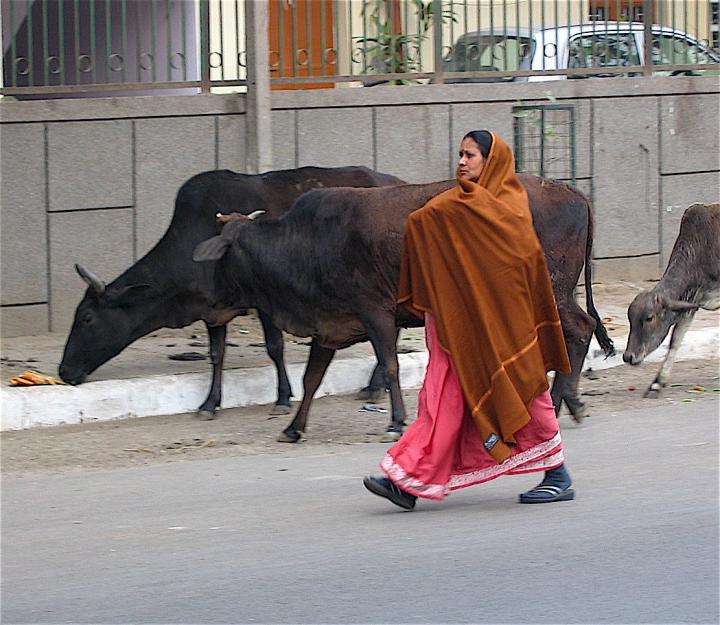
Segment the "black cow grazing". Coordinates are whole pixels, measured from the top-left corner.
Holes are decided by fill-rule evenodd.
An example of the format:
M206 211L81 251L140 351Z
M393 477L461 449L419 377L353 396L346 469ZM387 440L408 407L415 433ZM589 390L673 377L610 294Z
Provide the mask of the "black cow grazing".
M329 189L309 192L301 197L283 218L256 222L245 219L227 224L221 234L199 245L193 257L199 261L214 261L217 305L223 309L228 301L240 301L264 311L276 326L297 336L312 337L310 354L303 380L304 396L293 420L277 440L288 442L298 441L305 430L310 403L336 350L369 338L389 387L392 406L392 421L387 431L397 437L403 430L405 412L399 385L395 327L407 320L396 319L396 298L404 225L408 215L436 195L457 184L454 180L422 185L407 185L385 189ZM572 366L572 373L556 375L552 392L556 411L563 400L577 422L587 416L577 394L578 377L594 330L606 354L614 350L593 304L591 286L592 213L587 197L564 183L524 175L520 177L528 191L535 226L546 254ZM584 263L588 315L577 305L573 294Z
M715 310L720 309L720 203L708 204L694 204L687 208L682 218L679 233L662 277L653 289L639 293L628 308L630 332L623 360L633 365L638 365L663 342L669 331L673 327L668 353L655 378L645 393L644 397L657 398L668 382L671 369L682 341L698 309Z
M337 186L356 187L401 184L402 180L361 167L330 168L305 167L298 169L268 172L260 175L245 175L226 170L209 171L196 175L183 184L176 197L174 213L167 231L153 249L108 286L83 267L75 266L89 287L76 310L74 322L66 343L58 374L69 384L80 384L91 373L137 339L162 327L181 328L201 319L207 325L213 374L209 394L198 410L200 418L213 418L221 399L221 378L225 347L226 325L234 316L246 312L245 307L230 301L222 308L211 305L212 268L192 262L192 253L196 245L221 231L215 213L225 210L241 213L262 209L273 219L287 211L297 197L312 188ZM261 311L259 317L264 330L267 350L277 369L278 377L277 411L289 413L291 390L284 363L282 334Z

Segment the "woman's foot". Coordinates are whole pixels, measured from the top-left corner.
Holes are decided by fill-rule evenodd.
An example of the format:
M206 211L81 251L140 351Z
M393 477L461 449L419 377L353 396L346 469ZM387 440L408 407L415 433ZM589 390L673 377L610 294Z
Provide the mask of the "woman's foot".
M415 505L417 497L401 489L392 482L386 477L382 477L366 476L363 480L364 486L372 493L385 498L398 506L411 511Z
M539 485L528 491L519 495L519 503L546 503L558 501L565 501L574 499L575 495L575 491L571 488L572 480L563 463L563 464L553 469L547 471L543 480Z

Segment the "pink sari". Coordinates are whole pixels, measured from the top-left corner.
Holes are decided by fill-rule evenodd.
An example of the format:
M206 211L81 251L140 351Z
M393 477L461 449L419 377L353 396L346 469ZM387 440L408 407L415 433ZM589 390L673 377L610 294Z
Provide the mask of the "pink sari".
M560 432L549 390L535 398L527 408L532 418L528 424L517 432L512 456L499 465L486 450L481 436L468 409L451 356L439 345L434 321L430 315L426 315L426 338L429 354L429 361L424 382L419 395L418 416L398 442L387 452L380 465L392 482L407 492L420 497L440 500L445 498L451 491L488 481L504 474L516 474L543 471L559 466L564 460Z

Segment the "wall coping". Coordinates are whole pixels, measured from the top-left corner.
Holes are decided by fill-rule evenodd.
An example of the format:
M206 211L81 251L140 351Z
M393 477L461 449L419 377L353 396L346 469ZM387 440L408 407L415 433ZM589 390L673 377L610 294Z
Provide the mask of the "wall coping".
M717 76L679 77L641 78L598 78L498 84L489 83L439 85L380 86L362 89L363 97L357 98L357 89L314 90L290 92L273 92L272 108L276 110L295 109L405 105L412 104L436 104L511 102L535 102L549 99L566 100L619 97L638 97L680 95L720 94L720 80Z
M120 119L226 115L246 113L245 94L235 93L216 95L206 94L184 95L161 95L91 98L78 98L62 100L31 100L22 101L10 100L6 97L0 99L0 124L17 123L81 121Z
M383 86L368 88L343 88L330 90L272 91L272 110L366 107L417 104L449 104L469 102L535 102L551 99L570 100L617 97L634 97L713 94L720 94L720 79L715 76L688 77L679 76L649 78L599 78L499 84L482 83L445 85ZM55 122L165 117L229 115L246 113L245 93L160 96L139 96L50 100L18 101L0 98L0 124L43 122Z

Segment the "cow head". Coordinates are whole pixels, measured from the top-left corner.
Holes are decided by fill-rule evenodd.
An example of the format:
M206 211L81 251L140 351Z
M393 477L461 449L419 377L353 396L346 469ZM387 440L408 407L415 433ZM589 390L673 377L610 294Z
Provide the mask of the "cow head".
M236 212L228 214L217 213L216 217L219 222L225 224L220 234L202 242L195 247L193 254L193 260L197 262L207 262L220 260L225 254L234 241L238 229L246 222L253 221L259 216L266 212L263 210L258 210L246 215Z
M628 307L628 317L630 324L630 332L623 358L626 363L638 365L663 342L670 329L679 319L683 315L697 310L698 306L687 302L670 299L663 294L654 290L640 292Z
M58 370L60 377L66 382L73 385L82 383L90 373L121 351L136 338L137 312L132 310L133 305L137 304L151 287L147 283L120 287L108 287L92 273L80 265L74 265L80 277L89 285L85 295L77 307L72 327L65 346L63 357Z

